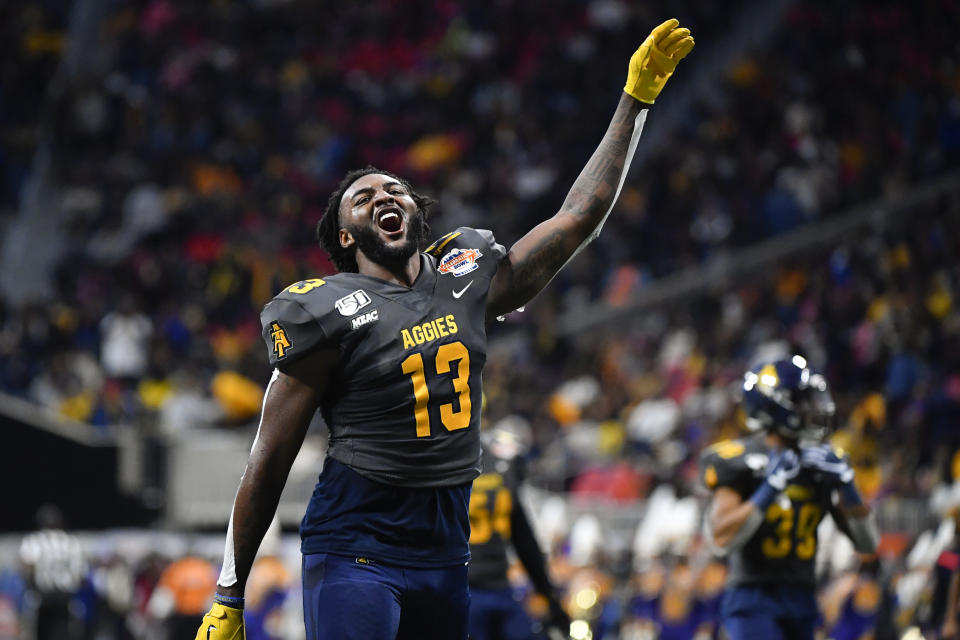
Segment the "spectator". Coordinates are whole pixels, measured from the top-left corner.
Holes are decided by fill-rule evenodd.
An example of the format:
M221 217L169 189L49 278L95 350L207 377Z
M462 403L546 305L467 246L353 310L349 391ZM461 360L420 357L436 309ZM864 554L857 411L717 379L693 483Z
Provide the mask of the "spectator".
M105 372L108 377L131 381L138 380L146 374L148 366L148 340L154 332L149 318L137 310L136 303L129 295L122 299L119 309L105 316L101 323L101 331L103 335L101 357Z

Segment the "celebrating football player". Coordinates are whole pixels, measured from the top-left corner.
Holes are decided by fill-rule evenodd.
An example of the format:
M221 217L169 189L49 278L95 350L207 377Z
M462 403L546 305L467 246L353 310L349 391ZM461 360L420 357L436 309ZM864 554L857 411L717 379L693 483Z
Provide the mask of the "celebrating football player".
M689 32L670 19L653 30L629 61L626 86L605 135L555 215L536 226L506 251L488 231L460 227L425 247L428 200L401 177L372 167L347 173L318 225L318 237L341 273L294 283L275 297L262 312L263 330L274 372L265 394L261 421L229 520L224 561L214 604L197 634L198 640L230 640L243 637L243 588L262 536L276 509L287 475L315 412L320 411L330 431L330 451L301 525L305 622L309 639L466 638L469 600L467 577L470 487L480 468L479 420L482 370L486 355L485 323L528 303L584 245L597 236L618 195L648 111L679 62L695 46Z
M854 484L854 472L846 455L823 442L831 429L835 408L823 376L811 371L803 357L796 357L763 365L744 374L743 403L748 427L757 434L743 439L723 441L705 450L701 462L703 481L713 494L705 525L707 538L718 553L729 557L729 574L721 611L723 625L731 640L750 638L812 640L818 616L815 598L814 564L817 547L817 527L828 511L840 529L848 535L859 553L874 553L879 535L869 508L864 504Z

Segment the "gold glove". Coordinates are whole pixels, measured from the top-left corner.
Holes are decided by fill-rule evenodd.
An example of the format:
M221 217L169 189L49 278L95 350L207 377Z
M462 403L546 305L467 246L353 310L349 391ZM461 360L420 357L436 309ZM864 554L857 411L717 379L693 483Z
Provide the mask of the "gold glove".
M638 100L652 105L679 63L692 49L695 43L688 28L679 28L679 22L675 19L669 19L654 29L632 56L629 63L628 76L624 91Z
M245 632L243 614L243 610L231 607L215 602L208 613L203 618L202 623L194 640L245 640Z

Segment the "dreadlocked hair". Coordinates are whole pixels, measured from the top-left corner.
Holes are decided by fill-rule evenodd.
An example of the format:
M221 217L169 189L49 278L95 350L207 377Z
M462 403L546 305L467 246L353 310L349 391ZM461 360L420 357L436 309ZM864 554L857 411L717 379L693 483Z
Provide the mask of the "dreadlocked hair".
M407 180L391 172L370 165L348 172L339 185L336 191L329 197L326 209L316 226L316 236L320 245L329 255L339 272L358 272L358 266L355 256L355 250L342 247L339 239L340 221L339 210L344 193L359 178L372 174L381 174L389 176L404 186L416 204L419 211L423 218L424 235L419 241L418 251L424 249L430 230L427 221L429 207L435 203L434 199L415 192Z

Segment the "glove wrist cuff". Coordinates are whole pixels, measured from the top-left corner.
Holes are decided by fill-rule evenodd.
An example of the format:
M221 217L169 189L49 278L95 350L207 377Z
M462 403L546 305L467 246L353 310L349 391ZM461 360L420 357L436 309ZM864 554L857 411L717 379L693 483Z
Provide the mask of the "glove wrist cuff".
M646 107L652 106L655 102L655 97L651 99L643 98L638 95L638 93L630 89L628 85L624 87L624 92L631 97L641 103Z
M244 609L244 597L233 597L217 593L214 596L214 602L218 603L218 604L240 610Z
M779 492L768 482L765 480L749 499L753 502L758 511L764 512L772 504Z

